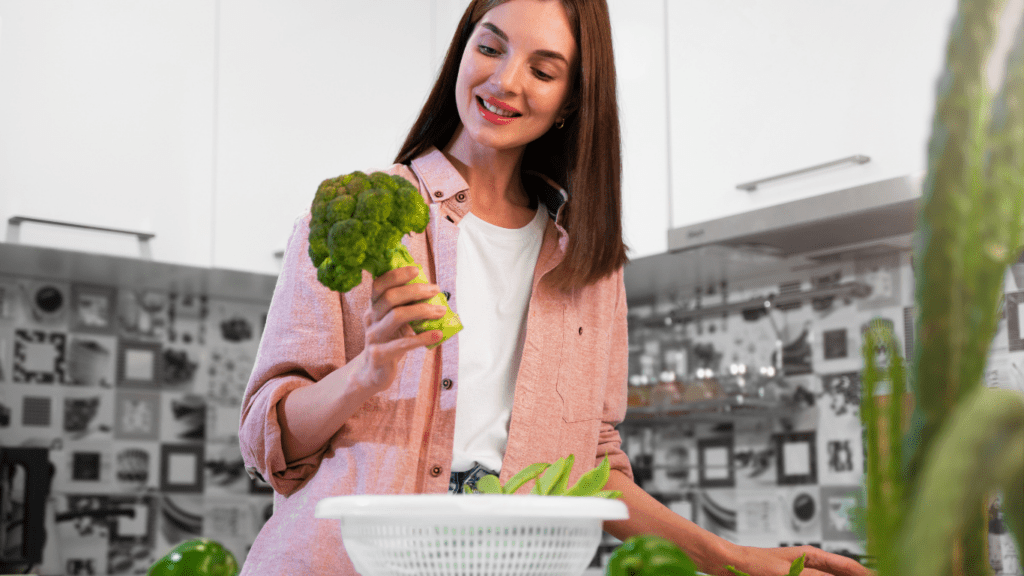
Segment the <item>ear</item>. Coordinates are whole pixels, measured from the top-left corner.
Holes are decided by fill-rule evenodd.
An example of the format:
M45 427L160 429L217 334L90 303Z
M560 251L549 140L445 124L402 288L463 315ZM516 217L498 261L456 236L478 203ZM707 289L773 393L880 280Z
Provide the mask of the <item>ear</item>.
M562 106L557 117L560 118L567 118L578 110L578 97L575 93L568 97L566 101Z

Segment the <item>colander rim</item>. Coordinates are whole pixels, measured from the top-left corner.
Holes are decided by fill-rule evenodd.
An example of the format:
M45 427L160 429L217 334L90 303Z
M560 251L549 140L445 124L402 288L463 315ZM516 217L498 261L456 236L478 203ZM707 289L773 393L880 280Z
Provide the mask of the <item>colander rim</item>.
M629 515L626 505L621 500L592 497L513 495L404 494L400 495L348 495L323 498L316 505L314 517L328 519L341 519L350 517L371 518L398 518L447 516L458 517L557 518L616 520L628 519Z

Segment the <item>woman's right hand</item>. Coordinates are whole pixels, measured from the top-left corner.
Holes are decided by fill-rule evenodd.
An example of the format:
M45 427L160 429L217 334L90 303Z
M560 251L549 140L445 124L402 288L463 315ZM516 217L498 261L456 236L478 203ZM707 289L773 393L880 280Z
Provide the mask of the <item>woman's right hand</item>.
M412 321L441 318L447 311L446 307L433 305L423 301L439 293L439 286L427 283L408 283L419 275L419 270L415 265L392 270L373 280L370 306L366 310L363 316L365 330L363 355L362 380L373 394L390 387L396 377L398 363L410 350L438 342L443 334L439 329L416 334L408 322Z

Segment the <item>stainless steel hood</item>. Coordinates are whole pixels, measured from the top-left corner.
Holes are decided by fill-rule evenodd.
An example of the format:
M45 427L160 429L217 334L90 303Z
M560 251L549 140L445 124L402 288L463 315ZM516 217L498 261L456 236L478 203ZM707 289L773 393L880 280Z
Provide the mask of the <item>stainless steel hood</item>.
M726 283L732 286L754 278L768 282L797 274L801 271L910 249L925 173L889 179L669 230L667 253L632 260L625 268L626 291L630 306L656 305L675 301L699 289Z
M756 248L782 256L787 256L862 243L912 232L916 221L917 204L920 199L924 173L917 175L889 179L781 204L710 221L672 229L668 233L669 253L711 245L720 245L751 249Z

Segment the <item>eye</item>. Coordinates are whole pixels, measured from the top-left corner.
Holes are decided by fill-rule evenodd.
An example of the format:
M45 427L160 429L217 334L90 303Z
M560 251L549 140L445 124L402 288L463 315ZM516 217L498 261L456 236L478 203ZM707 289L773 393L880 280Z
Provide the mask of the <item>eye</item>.
M499 54L498 50L486 45L482 44L478 48L480 53L486 56L495 56Z
M549 81L554 79L554 77L538 69L534 69L535 75L540 79L544 81Z

